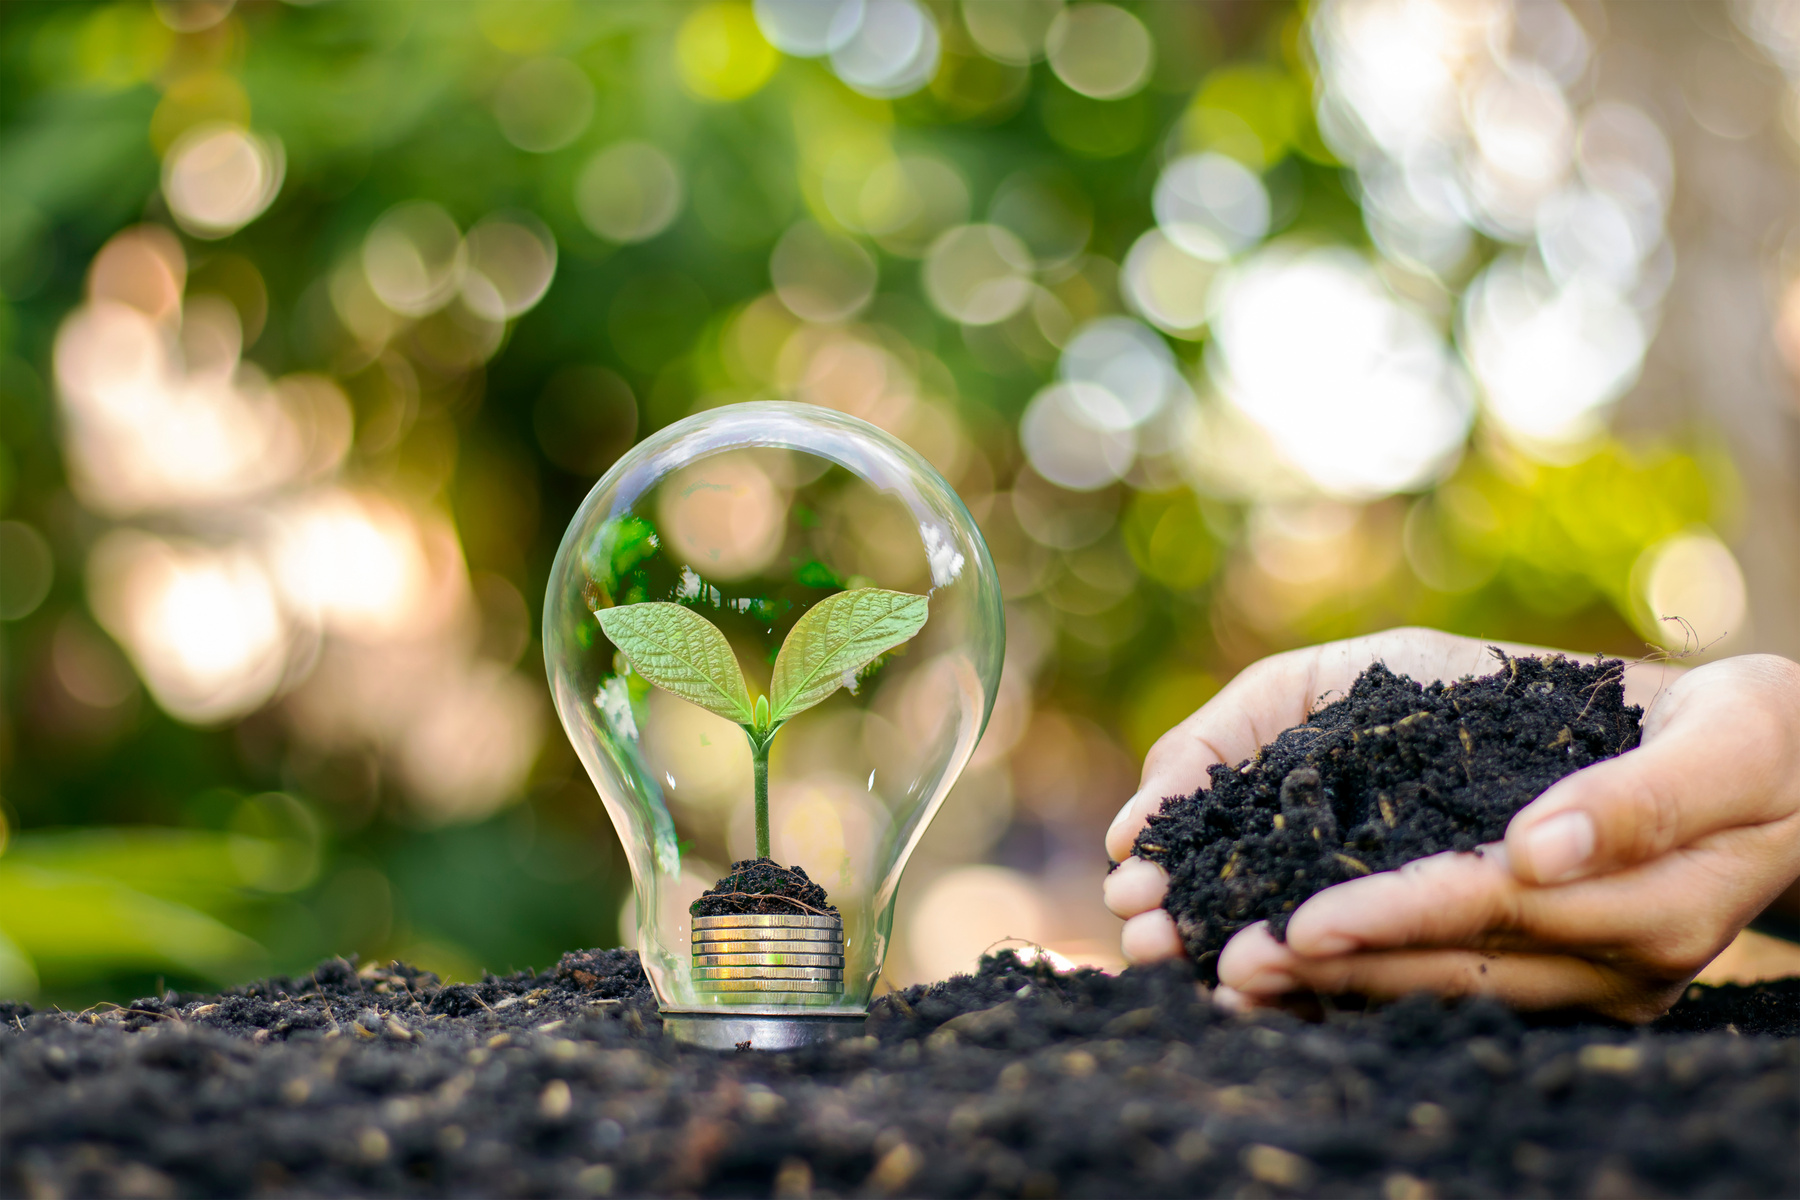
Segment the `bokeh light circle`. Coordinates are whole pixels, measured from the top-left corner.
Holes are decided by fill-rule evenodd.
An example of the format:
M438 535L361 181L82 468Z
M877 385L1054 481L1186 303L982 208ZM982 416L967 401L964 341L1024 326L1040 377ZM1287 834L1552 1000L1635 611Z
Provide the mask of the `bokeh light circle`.
M922 256L933 240L944 230L967 221L970 203L968 186L956 168L941 158L923 155L910 155L885 161L870 172L858 195L857 213L863 229L891 253L914 258Z
M660 149L645 142L627 141L613 144L594 155L577 178L574 203L584 223L596 234L613 242L630 243L648 240L669 227L682 208L684 190L679 167Z
M1030 877L1008 867L986 865L957 867L934 880L925 889L910 914L908 945L914 971L922 978L935 979L973 972L996 942L1011 939L1040 945L1051 932L1050 906L1038 885Z
M1138 17L1112 4L1088 3L1071 6L1057 15L1047 30L1046 47L1049 64L1058 78L1072 90L1094 99L1113 100L1131 95L1147 84L1154 60L1154 48L1148 31Z
M1749 610L1747 585L1741 568L1731 550L1709 532L1698 530L1675 535L1646 549L1632 571L1642 631L1671 650L1702 650L1732 635L1742 635Z
M1080 328L1064 347L1058 369L1063 379L1078 386L1069 394L1094 424L1111 432L1140 427L1189 390L1166 343L1156 333L1126 316L1099 317Z
M1000 322L1020 310L1031 298L1033 287L1030 277L1033 256L1015 234L997 225L968 225L947 231L933 243L926 256L923 281L928 298L945 315L964 324L980 326Z
M1195 257L1210 261L1223 261L1258 243L1268 232L1270 217L1269 196L1260 178L1234 159L1219 154L1207 153L1181 158L1168 166L1158 180L1153 195L1153 207L1159 227L1172 242Z
M677 31L675 49L677 73L684 86L695 95L708 100L729 102L743 99L761 89L779 64L780 55L762 35L751 9L739 3L715 2L692 10Z
M969 35L983 54L996 61L1016 66L1025 66L1043 57L1046 35L1063 8L1062 0L977 0L962 5L962 16Z
M1272 247L1222 280L1207 357L1209 371L1222 394L1269 435L1281 454L1325 492L1347 498L1368 498L1426 486L1457 461L1473 415L1467 382L1438 334L1422 316L1394 300L1365 260L1347 250Z
M824 229L812 221L801 221L789 229L777 244L770 259L770 275L777 295L790 311L805 320L830 323L848 319L867 305L874 293L879 273L874 259L856 240Z
M532 153L548 153L569 145L587 128L595 108L595 92L592 82L580 68L563 58L547 57L521 63L502 82L493 100L496 118L504 135L511 144Z
M1128 472L1138 451L1135 431L1128 425L1120 427L1116 418L1120 406L1116 396L1091 383L1062 382L1043 389L1030 402L1020 422L1020 443L1032 468L1047 481L1073 491L1091 491L1116 482Z
M280 143L232 125L207 125L188 131L171 146L163 164L162 187L172 215L187 232L205 238L221 238L243 227L265 211L279 191L285 172L285 159Z
M363 242L362 263L369 287L384 305L403 316L422 317L445 305L456 293L466 267L467 251L458 226L443 208L429 201L411 201L395 206L376 221Z
M1153 229L1142 235L1129 251L1121 271L1121 289L1128 302L1143 317L1167 333L1186 339L1197 339L1202 335L1208 315L1210 286L1218 269L1215 264L1190 254L1159 230Z
M1648 344L1642 319L1629 302L1601 281L1581 275L1560 287L1540 270L1514 255L1496 260L1467 290L1461 313L1461 342L1482 388L1486 408L1504 428L1524 441L1550 449L1557 444L1580 443L1600 432L1603 412L1637 377Z
M553 280L557 263L557 249L554 237L544 223L523 212L491 216L477 223L466 237L467 267L461 286L463 299L471 311L488 321L507 321L533 308L541 300Z
M855 34L830 54L832 70L849 88L873 98L896 98L917 91L928 83L937 70L942 45L936 23L928 11L915 0L869 0Z
M0 572L0 620L17 620L35 611L49 592L54 575L54 560L49 544L38 531L23 521L0 521L0 561L6 565Z
M863 22L865 7L864 0L754 0L753 11L757 25L765 39L779 51L797 57L816 57L836 51L856 35Z

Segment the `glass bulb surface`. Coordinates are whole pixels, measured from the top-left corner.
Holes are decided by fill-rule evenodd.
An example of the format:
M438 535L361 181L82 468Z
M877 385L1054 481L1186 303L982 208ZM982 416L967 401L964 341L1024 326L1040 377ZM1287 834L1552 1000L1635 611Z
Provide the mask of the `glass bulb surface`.
M547 588L542 638L556 709L618 832L633 876L639 954L664 1011L693 1013L862 1014L884 963L898 886L905 863L974 750L994 704L1004 652L1004 612L991 557L966 507L936 470L906 445L869 423L831 410L796 403L739 403L671 424L624 455L592 489L563 537ZM693 917L689 906L764 842L777 865L802 868L842 919L840 928L816 904L763 904L764 918ZM777 970L737 965L775 962L765 948L786 956Z

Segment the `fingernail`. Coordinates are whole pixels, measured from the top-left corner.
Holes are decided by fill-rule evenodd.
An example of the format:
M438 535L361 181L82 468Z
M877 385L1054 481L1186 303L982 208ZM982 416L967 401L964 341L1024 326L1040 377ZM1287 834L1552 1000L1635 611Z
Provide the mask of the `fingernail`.
M1125 802L1109 826L1108 835L1109 841L1112 834L1129 816L1142 793L1140 792L1135 794Z
M1583 811L1570 811L1551 817L1530 830L1525 837L1525 847L1532 871L1540 882L1550 884L1562 883L1583 876L1597 841L1593 819Z

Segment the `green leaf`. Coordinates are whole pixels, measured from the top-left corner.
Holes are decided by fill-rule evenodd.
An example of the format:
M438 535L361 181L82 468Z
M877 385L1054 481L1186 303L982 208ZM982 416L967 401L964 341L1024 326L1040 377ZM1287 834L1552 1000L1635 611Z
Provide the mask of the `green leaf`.
M792 628L779 652L771 682L772 721L778 724L823 701L845 683L846 678L888 650L912 638L927 621L929 597L875 588L862 588L833 595L813 606Z
M739 724L749 724L754 716L745 680L726 637L707 619L682 605L663 602L645 602L598 610L595 614L605 634L625 656L635 672L653 684Z
M268 967L260 945L201 911L140 892L115 880L12 862L11 855L0 867L0 932L16 960L8 968L18 977L29 963L45 976L78 979L125 967L180 970L218 981L249 977Z

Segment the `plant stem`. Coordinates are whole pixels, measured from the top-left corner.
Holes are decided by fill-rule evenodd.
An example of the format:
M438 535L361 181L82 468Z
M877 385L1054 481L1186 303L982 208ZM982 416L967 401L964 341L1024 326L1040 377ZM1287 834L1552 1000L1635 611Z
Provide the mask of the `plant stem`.
M753 755L753 766L757 854L759 858L770 858L770 830L768 804L768 753L772 738L763 738L752 735L750 739Z

